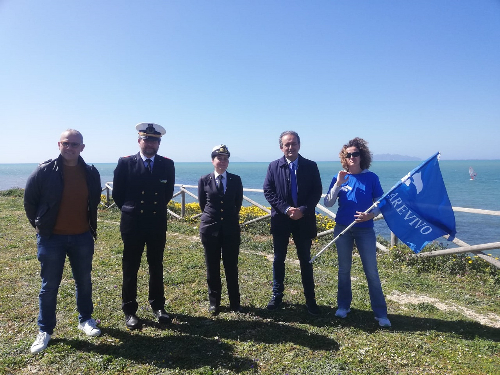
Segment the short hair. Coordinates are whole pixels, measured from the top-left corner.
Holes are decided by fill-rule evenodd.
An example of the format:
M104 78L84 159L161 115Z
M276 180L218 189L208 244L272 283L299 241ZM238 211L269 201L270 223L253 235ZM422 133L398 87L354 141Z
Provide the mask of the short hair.
M359 150L360 154L360 166L362 170L368 169L371 165L372 157L369 149L367 145L369 143L361 138L357 137L352 139L346 144L344 144L339 154L340 159L342 165L345 170L348 170L348 165L346 156L347 152L347 148L351 147L355 147Z
M68 129L61 133L61 137L64 133L68 133L79 136L81 140L82 145L83 143L83 135L78 130L72 129Z
M285 131L280 134L279 141L280 149L283 147L282 138L287 135L291 135L295 136L299 145L300 145L300 138L297 132L290 130L286 131Z

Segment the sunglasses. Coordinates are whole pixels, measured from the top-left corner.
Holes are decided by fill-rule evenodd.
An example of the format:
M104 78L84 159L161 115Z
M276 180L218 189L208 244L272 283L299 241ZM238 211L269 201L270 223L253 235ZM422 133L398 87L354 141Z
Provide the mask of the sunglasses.
M346 154L346 158L356 157L360 156L360 152L358 150L357 152L347 153Z
M70 147L72 148L76 148L80 146L82 144L75 142L60 142L61 145L66 148Z

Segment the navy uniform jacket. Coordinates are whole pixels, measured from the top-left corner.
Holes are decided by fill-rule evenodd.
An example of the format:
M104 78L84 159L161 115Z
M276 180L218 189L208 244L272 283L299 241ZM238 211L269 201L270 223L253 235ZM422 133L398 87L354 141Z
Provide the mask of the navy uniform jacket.
M271 206L271 233L276 234L290 234L292 221L285 212L287 208L294 205L291 194L290 185L290 170L285 156L270 163L268 169L263 188L265 197ZM297 204L304 216L296 222L300 225L300 232L311 238L316 237L317 232L315 212L315 208L321 197L322 193L322 185L319 171L316 163L299 155L298 158L298 168L296 172L298 192L297 200Z
M224 235L240 234L239 217L239 212L242 205L243 197L243 188L240 176L226 172L227 177L225 194L222 196L218 194L216 184L214 172L201 177L198 183L198 195L200 207L203 213L201 217L200 229L200 233L209 235L218 232L222 229Z
M157 155L155 156L152 173L148 171L139 153L135 155L120 158L114 173L112 197L122 212L120 227L122 233L137 230L139 224L147 223L152 230L166 231L167 225L167 205L173 195L175 179L175 169L173 160Z

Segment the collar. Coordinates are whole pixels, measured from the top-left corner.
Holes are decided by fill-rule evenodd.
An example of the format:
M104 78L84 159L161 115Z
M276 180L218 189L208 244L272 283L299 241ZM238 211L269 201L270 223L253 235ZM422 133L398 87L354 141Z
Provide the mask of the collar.
M223 178L227 181L227 171L225 171L221 174ZM218 174L214 169L214 175L216 179L219 175L219 172Z
M283 156L278 159L277 158L278 163L278 167L289 167L289 165L290 161L284 156ZM294 162L296 167L298 168L300 163L300 161L302 158L300 154L299 154L297 158Z
M298 156L293 162L289 160L285 157L285 159L288 165L289 168L290 166L290 164L294 164L296 170L298 167L298 158L299 160Z
M227 181L227 171L223 171L225 172L220 175ZM216 172L218 171L214 171L214 174L215 178L219 177L219 173Z
M153 164L155 160L154 160L156 155L153 155L155 156L149 158L142 154L142 152L140 152L140 156L142 159L144 163L147 159L148 159L152 160Z

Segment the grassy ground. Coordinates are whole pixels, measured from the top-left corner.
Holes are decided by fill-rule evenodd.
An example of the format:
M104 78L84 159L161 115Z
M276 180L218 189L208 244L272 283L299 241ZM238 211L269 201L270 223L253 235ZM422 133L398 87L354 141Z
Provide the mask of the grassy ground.
M354 298L352 311L344 321L334 316L336 304L336 254L333 249L324 253L315 264L317 299L322 312L320 317L310 316L305 308L298 263L293 250L288 253L285 308L269 313L265 308L271 293L272 267L271 238L266 233L268 223L244 229L240 260L240 284L245 314L235 314L226 309L216 318L209 316L202 245L197 236L196 221L170 221L164 260L167 309L174 317L173 323L165 327L156 325L147 303L147 269L144 258L139 277L139 316L146 321L141 331L127 331L120 308L121 266L121 241L119 233L119 213L113 209L99 212L99 237L96 243L93 275L95 318L101 320L102 336L90 339L78 330L74 294L74 285L68 263L59 292L58 307L58 324L48 348L39 355L31 355L28 350L37 333L38 294L40 283L34 231L25 218L19 190L0 193L0 374L97 374L461 374L500 374L500 284L498 272L474 258L450 257L445 260L414 261L403 247L379 256L379 268L392 324L392 329L379 328L371 312L366 283L359 258L355 256L352 273ZM325 242L320 241L314 244L314 254ZM227 294L221 303L227 307Z

